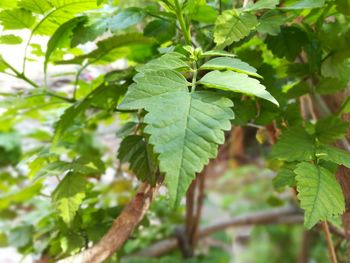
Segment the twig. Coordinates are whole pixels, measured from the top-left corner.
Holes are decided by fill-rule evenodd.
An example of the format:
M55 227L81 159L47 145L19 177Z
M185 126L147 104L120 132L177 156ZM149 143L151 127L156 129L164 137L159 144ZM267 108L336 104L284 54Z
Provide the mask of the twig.
M327 243L328 250L330 259L332 263L337 263L337 260L335 251L333 243L330 232L328 226L327 222L325 221L324 221L320 224L322 224L322 228L324 232Z
M303 221L303 215L300 210L294 207L288 207L284 208L278 208L265 211L261 212L257 212L249 214L236 217L226 221L209 226L203 228L198 231L196 238L199 239L205 238L216 232L222 231L232 227L255 225L278 224L301 224ZM156 257L164 255L178 247L178 243L176 238L170 238L156 243L145 249L135 253L130 256L131 257L135 256L148 257Z
M155 188L144 182L139 188L138 192L127 206L123 210L119 216L117 217L112 226L99 242L90 248L68 258L58 261L60 263L100 263L105 261L121 247L130 236L144 216L148 209L155 193L156 193L160 185L160 181Z

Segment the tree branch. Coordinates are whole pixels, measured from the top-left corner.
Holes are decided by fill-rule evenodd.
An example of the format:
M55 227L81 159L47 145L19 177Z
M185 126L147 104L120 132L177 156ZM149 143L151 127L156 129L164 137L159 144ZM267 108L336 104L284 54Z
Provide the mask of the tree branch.
M321 224L324 232L327 243L328 251L330 259L332 263L337 263L337 260L335 251L333 243L330 232L328 226L327 222L325 221L324 220Z
M127 206L123 210L119 216L118 216L109 230L99 242L93 246L85 250L78 254L59 261L59 263L100 263L106 260L118 250L126 241L130 236L144 216L148 209L155 193L161 184L159 182L156 187L151 187L148 183L143 183L139 188L138 192Z
M214 224L203 228L198 231L196 238L199 239L207 237L216 232L224 230L231 227L254 225L279 224L299 224L303 222L303 215L300 210L294 207L288 207L286 208L279 208L261 212L257 212L245 215L239 216L223 222ZM178 247L178 243L176 238L169 238L156 243L145 249L135 253L130 256L132 257L156 257L164 255Z

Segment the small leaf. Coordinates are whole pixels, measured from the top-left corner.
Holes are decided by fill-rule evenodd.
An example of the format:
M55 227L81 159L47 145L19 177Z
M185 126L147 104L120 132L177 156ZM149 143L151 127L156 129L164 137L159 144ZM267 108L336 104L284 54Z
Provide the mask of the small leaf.
M120 145L118 153L118 159L123 163L130 163L130 170L134 172L138 179L142 181L146 181L153 185L156 183L156 176L157 168L155 156L152 152L152 148L148 145L142 136L136 135L131 135L124 138Z
M68 224L72 222L77 211L85 196L86 186L87 182L84 177L78 174L74 173L68 173L56 188L52 194L52 200L64 222Z
M21 44L23 39L18 36L11 34L9 35L1 35L0 38L0 44L5 44L12 45Z
M348 128L350 123L346 123L338 117L332 116L330 117L324 118L319 120L316 124L316 137L323 143L330 143L343 138L347 133Z
M284 4L284 6L280 8L282 9L291 10L305 9L320 8L324 6L325 4L325 0L287 0Z
M286 186L294 187L296 183L295 182L295 178L296 174L294 172L295 167L296 169L296 164L294 163L285 163L278 171L275 178L273 179L273 183L274 187L278 189L282 188Z
M335 163L339 165L342 165L348 167L346 168L350 168L350 153L346 151L330 146L326 145L320 145L319 147L318 145L316 152L316 156L320 159Z
M240 40L249 35L250 31L257 25L257 20L256 16L248 13L239 13L235 10L225 10L222 14L218 16L215 24L214 35L214 40L216 44L222 48L227 46L235 42Z
M280 1L278 0L260 0L255 3L248 5L245 9L245 11L256 11L264 9L273 9L278 5Z
M264 86L257 80L249 77L245 74L228 71L224 72L216 71L212 71L203 76L198 83L202 84L210 88L214 88L241 93L254 96L265 99L277 105L279 105L276 99L272 97L270 93L266 91Z
M246 63L240 60L235 58L223 57L219 57L210 60L203 64L200 68L200 69L219 70L231 70L253 76L263 78L258 74L256 72L257 70Z
M71 38L72 38L73 30L78 24L83 23L87 20L87 17L76 17L66 22L59 27L51 37L49 41L48 41L46 53L45 55L44 70L46 72L48 63L51 55L57 48L68 47L70 46Z
M183 60L187 57L179 53L175 52L171 52L165 54L158 58L150 61L144 65L137 66L136 69L138 72L143 73L150 71L161 70L166 69L179 70L183 69L184 70L190 69L189 68L188 64Z
M297 168L293 171L297 174L296 178L298 194L298 198L300 201L300 205L305 211L305 219L304 224L306 228L310 229L317 223L320 221L330 220L335 216L337 216L343 213L345 209L344 197L341 188L333 174L325 168L309 163L304 162L297 165Z
M288 162L313 160L315 155L314 138L306 132L304 128L300 126L295 126L283 131L282 134L277 142L273 147L270 156L272 158L288 161Z

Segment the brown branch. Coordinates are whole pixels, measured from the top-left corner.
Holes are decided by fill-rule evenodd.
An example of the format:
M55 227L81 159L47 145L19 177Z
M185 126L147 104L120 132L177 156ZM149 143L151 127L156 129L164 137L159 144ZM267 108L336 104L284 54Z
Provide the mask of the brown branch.
M148 209L155 193L161 184L159 182L156 187L151 187L148 183L143 183L139 188L138 192L130 202L123 210L119 216L118 216L109 230L97 244L73 256L57 261L60 263L100 263L106 260L120 248L130 236L144 216Z
M279 224L301 224L303 221L303 215L300 210L294 207L288 207L286 208L281 208L273 209L266 211L253 213L236 217L224 222L214 224L203 228L198 231L196 238L199 239L205 238L216 232L224 230L231 227L254 225ZM176 238L169 238L156 243L145 249L135 253L130 256L135 257L156 257L161 256L170 252L178 247L178 243Z
M328 226L327 222L325 221L324 221L320 224L322 224L322 228L324 232L327 243L328 251L330 259L332 263L337 263L337 260L335 251L333 243L330 232Z
M308 263L309 259L309 255L312 236L312 232L308 230L303 231L303 235L301 247L298 257L298 263Z

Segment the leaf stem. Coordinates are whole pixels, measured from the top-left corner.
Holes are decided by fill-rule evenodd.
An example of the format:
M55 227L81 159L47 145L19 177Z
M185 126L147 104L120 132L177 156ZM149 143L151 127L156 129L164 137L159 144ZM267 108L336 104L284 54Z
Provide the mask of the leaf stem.
M182 10L182 8L180 5L179 0L175 0L175 9L176 15L179 21L181 29L183 33L184 38L187 45L191 45L192 44L190 31L189 30L186 25L186 22L185 22Z
M337 263L337 260L335 250L333 244L333 243L330 232L329 230L327 221L323 221L322 224L322 228L324 232L327 243L329 255L330 259L332 263Z
M197 74L198 74L197 63L195 60L193 63L193 69L192 84L191 91L194 92L196 88Z
M3 60L2 61L14 74L15 75L11 74L5 73L11 76L15 77L19 79L21 79L26 82L32 86L36 88L39 88L39 85L34 82L28 78L26 77L24 73L21 73L17 70L11 65L7 62L8 61Z

